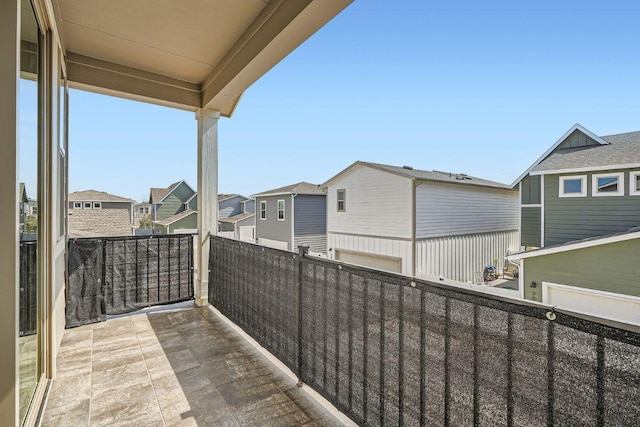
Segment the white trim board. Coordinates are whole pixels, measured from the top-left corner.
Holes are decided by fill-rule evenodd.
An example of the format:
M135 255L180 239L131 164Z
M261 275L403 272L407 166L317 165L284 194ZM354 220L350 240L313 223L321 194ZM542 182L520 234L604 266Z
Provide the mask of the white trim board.
M616 235L608 236L586 240L583 240L547 248L544 248L512 255L506 257L510 260L517 260L552 254L574 250L598 246L613 243L621 242L640 238L640 231L639 231Z
M576 168L570 168L549 170L535 171L530 172L530 176L539 176L560 174L571 173L588 172L611 171L615 171L625 169L633 169L640 168L640 163L630 163L626 164L601 165L597 166L588 166Z

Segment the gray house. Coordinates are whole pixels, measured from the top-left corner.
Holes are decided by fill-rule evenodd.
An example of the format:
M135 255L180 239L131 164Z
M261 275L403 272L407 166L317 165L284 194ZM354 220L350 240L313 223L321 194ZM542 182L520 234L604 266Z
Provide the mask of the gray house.
M134 200L95 190L87 190L70 193L68 198L69 202L68 222L69 226L69 237L92 237L115 236L129 236L133 234L133 208Z
M256 210L255 221L255 235L257 243L262 245L290 251L295 251L299 245L308 245L311 253L326 254L326 195L317 185L304 182L291 185L271 190L255 195Z
M640 179L640 131L600 137L576 123L512 184L520 188L521 240L525 251L509 258L520 263L520 291L523 298L606 318L640 324L640 246Z

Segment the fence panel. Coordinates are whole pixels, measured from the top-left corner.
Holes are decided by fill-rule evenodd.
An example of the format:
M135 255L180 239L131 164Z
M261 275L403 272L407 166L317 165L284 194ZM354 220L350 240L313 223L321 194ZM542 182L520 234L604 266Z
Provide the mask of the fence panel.
M210 266L210 302L288 365L299 377L360 425L502 425L513 426L572 425L635 425L640 416L640 334L632 327L601 323L591 318L581 318L543 306L460 289L398 275L306 257L212 236ZM277 346L283 341L296 344L291 351Z
M37 306L37 245L35 241L21 241L19 247L20 272L19 277L20 294L19 299L19 336L35 335L37 331L37 317L38 313Z
M105 320L106 315L122 314L155 305L173 303L193 299L194 295L193 280L193 235L156 235L152 236L121 237L90 239L73 239L69 241L69 283L67 307L67 328Z

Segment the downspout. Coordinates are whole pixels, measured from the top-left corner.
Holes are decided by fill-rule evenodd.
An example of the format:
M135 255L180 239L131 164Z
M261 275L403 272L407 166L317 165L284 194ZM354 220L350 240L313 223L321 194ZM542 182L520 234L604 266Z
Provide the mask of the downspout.
M297 193L292 193L291 196L291 251L295 252L296 251L295 244L295 229L294 218L295 210L295 200L294 200L297 195Z
M411 209L412 221L412 241L413 273L412 275L415 279L417 275L417 258L416 235L416 223L417 219L416 208L416 199L417 187L420 186L414 178L412 181L412 205Z

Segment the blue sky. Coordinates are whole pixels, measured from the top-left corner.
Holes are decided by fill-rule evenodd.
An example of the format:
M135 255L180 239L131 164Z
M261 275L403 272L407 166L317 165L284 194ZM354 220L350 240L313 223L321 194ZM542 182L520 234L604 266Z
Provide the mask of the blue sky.
M576 122L601 135L640 130L640 4L633 1L458 1L454 2L358 0L245 92L232 118L219 121L219 190L247 195L301 181L321 183L357 160L457 172L509 183ZM149 187L162 187L182 179L196 186L196 121L192 113L73 90L70 99L70 191L96 189L140 200L148 197Z

